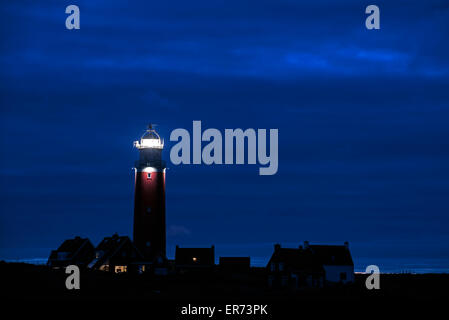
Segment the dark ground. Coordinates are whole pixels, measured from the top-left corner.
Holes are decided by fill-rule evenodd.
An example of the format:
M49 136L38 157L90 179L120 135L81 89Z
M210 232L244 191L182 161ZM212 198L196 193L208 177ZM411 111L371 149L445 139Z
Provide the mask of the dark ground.
M264 319L273 318L276 313L287 310L295 312L300 308L315 308L324 305L366 306L368 308L379 303L401 303L405 306L411 306L416 303L431 301L449 302L449 274L380 274L380 290L367 290L364 285L367 275L356 275L356 281L353 286L329 288L318 290L305 290L300 292L280 291L270 290L266 285L266 277L262 268L253 268L248 276L241 279L217 272L201 276L175 275L157 278L144 275L116 274L81 270L80 290L67 290L64 283L67 276L63 270L53 270L47 267L20 263L0 263L1 300L19 300L49 302L73 302L90 301L99 302L116 301L141 302L162 308L178 319L180 314L180 308L189 304L225 306L227 304L267 304L272 316ZM239 316L238 320L248 318ZM167 314L165 318L171 318Z

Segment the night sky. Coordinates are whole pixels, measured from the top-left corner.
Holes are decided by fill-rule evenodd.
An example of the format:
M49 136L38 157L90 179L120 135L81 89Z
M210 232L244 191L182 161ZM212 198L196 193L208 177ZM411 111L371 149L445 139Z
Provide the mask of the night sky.
M141 136L147 124L153 122L166 141L165 158L168 162L166 183L168 256L172 259L175 246L215 246L217 255L251 256L253 265L266 265L275 243L294 248L302 242L338 244L348 240L358 272L370 264L379 265L381 271L449 271L449 3L445 1L257 1L45 1L1 1L1 46L0 57L1 109L0 259L15 260L43 259L65 239L78 235L89 238L95 244L113 233L132 236L134 164L139 152L131 144ZM169 164L170 132L178 127L192 130L192 120L201 120L204 128L279 128L279 170L275 176L258 176L259 165L202 166ZM81 12L81 30L65 29L65 6L77 3ZM365 6L377 3L381 13L381 30L365 29Z

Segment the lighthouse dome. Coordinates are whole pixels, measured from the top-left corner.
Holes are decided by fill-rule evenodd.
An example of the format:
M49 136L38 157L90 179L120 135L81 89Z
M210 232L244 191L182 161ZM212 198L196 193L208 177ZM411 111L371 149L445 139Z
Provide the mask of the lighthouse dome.
M153 129L152 125L149 125L148 129L146 130L144 134L141 138L140 141L135 141L133 145L139 149L147 148L151 148L162 149L164 144L163 140L160 137L157 132Z
M143 136L142 135L141 139L155 139L160 140L160 138L158 134L153 130L147 130Z

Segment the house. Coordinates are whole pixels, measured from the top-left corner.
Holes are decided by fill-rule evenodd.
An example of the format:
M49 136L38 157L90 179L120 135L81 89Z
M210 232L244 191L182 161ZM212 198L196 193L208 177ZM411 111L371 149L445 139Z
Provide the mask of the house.
M344 245L310 245L308 241L304 241L304 250L310 250L324 268L325 272L325 280L327 284L332 284L341 283L346 284L354 282L354 265L349 248L349 243L345 241Z
M214 245L210 248L180 248L177 244L175 255L175 267L176 271L181 273L193 271L213 271L215 264Z
M324 283L325 272L323 267L310 250L305 250L301 246L297 248L282 248L278 243L274 247L274 251L267 265L268 281L268 286L272 288L284 288L297 289L307 287L323 287Z
M94 257L95 248L92 244L89 239L77 236L73 239L66 240L61 244L57 250L52 250L47 263L48 266L55 268L65 267L69 265L76 265L80 267L86 266Z
M219 260L219 267L220 271L231 273L244 273L249 272L250 268L250 257L220 257Z
M128 236L120 236L115 234L111 237L105 237L95 249L95 256L88 266L91 269L120 273L134 271L138 271L141 266L140 262L143 260L143 256L134 245Z

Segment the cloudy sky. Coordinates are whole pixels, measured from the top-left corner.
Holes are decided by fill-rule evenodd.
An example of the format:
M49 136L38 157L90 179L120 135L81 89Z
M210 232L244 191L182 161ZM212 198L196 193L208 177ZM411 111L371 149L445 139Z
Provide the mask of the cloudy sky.
M0 150L0 259L42 259L65 239L77 235L89 237L94 244L114 232L132 236L133 198L133 164L138 155L131 143L139 138L148 122L157 123L159 132L166 140L165 158L169 161L169 133L176 128L191 129L193 120L201 120L204 128L279 128L279 172L273 176L258 176L258 166L179 166L167 165L167 197L168 255L172 258L175 246L216 246L217 255L250 255L254 265L265 265L275 242L292 248L303 242L339 244L349 240L357 271L377 263L382 270L448 271L449 267L449 5L447 1L377 1L381 14L381 30L365 29L365 7L373 3L361 1L119 1L17 1L7 0L0 3L0 81L1 85ZM65 6L77 3L81 12L81 30L65 29Z

